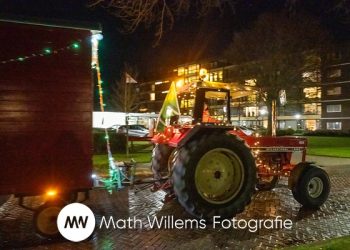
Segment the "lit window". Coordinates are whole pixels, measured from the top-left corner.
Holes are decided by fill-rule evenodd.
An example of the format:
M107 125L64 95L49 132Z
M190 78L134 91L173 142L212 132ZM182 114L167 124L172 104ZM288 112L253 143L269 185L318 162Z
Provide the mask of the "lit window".
M303 82L319 82L320 80L320 71L312 71L310 72L304 72L302 75Z
M342 72L341 73L341 69L331 69L327 71L327 77L330 78L335 78L340 77Z
M327 130L341 130L342 128L342 122L327 122Z
M258 107L250 106L252 107L246 107L244 108L245 116L248 117L256 117L254 116L258 115Z
M338 105L327 105L327 111L328 113L337 112L341 112L341 104L336 104Z
M309 104L304 104L304 114L321 114L321 104L319 103L307 103Z
M218 74L218 78L221 82L223 79L223 71L219 71Z
M252 94L254 95L250 95L247 97L247 101L251 103L253 103L257 102L257 95Z
M152 85L151 88L152 91L155 91L155 85Z
M334 87L327 89L327 95L340 95L341 93L341 87Z
M185 71L185 68L183 67L179 67L178 70L178 76L180 76L184 75Z
M194 99L182 99L180 103L180 107L183 108L190 108L194 106Z
M248 86L256 86L256 79L247 79L249 80L245 80L245 85Z
M304 88L303 93L304 91L305 98L309 98L312 99L317 98L321 98L321 88L319 87L307 87L309 88Z
M308 131L309 130L313 131L317 129L317 120L305 120L305 127Z
M150 100L153 101L155 100L155 93L150 93Z
M211 72L209 75L209 81L222 81L223 79L223 71L213 71L215 72Z
M193 74L199 72L199 65L197 64L192 64L194 65L189 65L188 69L188 73L191 74Z

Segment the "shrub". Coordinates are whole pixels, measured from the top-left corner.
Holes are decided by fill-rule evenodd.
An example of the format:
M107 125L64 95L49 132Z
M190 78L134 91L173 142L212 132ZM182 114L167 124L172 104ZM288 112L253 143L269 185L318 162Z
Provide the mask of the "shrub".
M277 130L276 132L277 136L284 136L293 135L295 133L294 129L290 128L283 130Z
M114 152L125 152L126 144L126 138L124 135L115 133L116 132L109 132L109 136L111 151ZM107 149L106 148L106 144L105 133L101 131L94 131L93 133L94 147L94 154L105 154Z

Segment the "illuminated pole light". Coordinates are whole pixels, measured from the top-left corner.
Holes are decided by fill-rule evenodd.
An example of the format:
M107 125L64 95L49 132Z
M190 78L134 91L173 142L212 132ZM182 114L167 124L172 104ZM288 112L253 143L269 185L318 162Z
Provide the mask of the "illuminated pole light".
M110 193L112 192L111 188L118 188L116 189L122 188L120 168L116 167L113 156L111 150L108 132L107 128L105 128L105 133L106 145L108 154L109 170L109 179L104 181L106 187ZM102 83L101 74L99 65L98 54L98 46L99 42L103 37L101 33L96 33L91 36L92 50L92 55L91 64L92 68L96 70L97 79L97 83L99 96L100 109L102 113L106 110L103 108L106 106L104 102L103 95Z
M93 34L91 38L92 43L95 43L103 39L103 35L100 33L95 33L97 34Z

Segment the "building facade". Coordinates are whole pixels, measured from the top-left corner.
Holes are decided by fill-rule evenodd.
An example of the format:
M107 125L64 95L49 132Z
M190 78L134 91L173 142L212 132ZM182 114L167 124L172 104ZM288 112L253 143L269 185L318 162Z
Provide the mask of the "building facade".
M341 130L346 132L350 132L350 49L345 46L343 46L340 50L329 55L328 62L324 67L323 72L323 79L321 87L322 91L321 105L322 109L321 124L322 129L333 130Z
M322 59L322 65L319 70L311 72L304 72L301 78L303 82L296 88L286 88L287 104L277 106L277 128L282 129L286 129L291 128L297 130L340 130L346 132L350 131L350 53L346 46L339 46L338 51L329 54ZM237 82L237 66L228 64L224 61L191 63L178 66L169 74L156 81L148 81L141 84L140 104L140 112L159 112L166 95L172 82L176 82L177 85L196 83L203 77L201 69L207 69L205 80L217 82ZM231 119L234 124L250 127L266 127L268 118L267 109L264 103L256 93L252 95L233 100L231 104ZM179 105L183 115L192 115L192 111L194 103L194 95L195 87L185 92L178 95ZM247 78L239 84L255 87L255 80ZM293 95L295 98L288 98Z

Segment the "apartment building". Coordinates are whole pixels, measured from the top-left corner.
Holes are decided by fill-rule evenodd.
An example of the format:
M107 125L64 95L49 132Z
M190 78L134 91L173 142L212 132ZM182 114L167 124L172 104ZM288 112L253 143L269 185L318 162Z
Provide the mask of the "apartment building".
M350 53L346 46L339 46L337 51L328 55L322 59L323 63L319 70L312 72L304 72L302 76L302 83L297 85L297 88L286 87L287 105L278 105L277 115L278 129L284 129L291 128L305 130L314 130L318 129L350 131ZM141 104L139 112L159 112L165 97L172 82L184 84L189 84L198 82L202 73L200 69L207 69L206 80L210 81L227 82L233 82L237 83L237 66L228 64L224 61L217 60L209 62L199 62L180 65L170 72L161 77L156 81L147 81L141 84L140 99ZM231 104L231 119L235 125L252 126L267 126L267 109L264 103L256 93L252 95L233 100ZM192 115L192 110L194 103L194 88L178 95L179 103L182 114L187 115ZM255 86L255 80L248 78L238 83L249 86Z
M324 66L323 73L323 79L321 87L322 91L322 99L321 97L322 108L321 125L322 129L333 130L342 130L347 132L350 131L350 49L345 46L335 53L331 54L327 64Z

